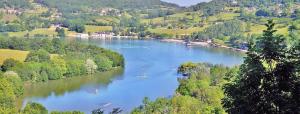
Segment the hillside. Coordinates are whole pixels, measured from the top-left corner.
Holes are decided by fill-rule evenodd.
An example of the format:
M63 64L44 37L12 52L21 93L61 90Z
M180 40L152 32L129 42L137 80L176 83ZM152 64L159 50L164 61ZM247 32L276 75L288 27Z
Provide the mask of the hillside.
M30 8L30 2L27 0L0 0L0 8L25 8L23 9L27 8Z
M151 8L170 7L178 7L177 5L164 2L163 2L159 0L116 0L88 0L84 2L83 2L80 0L37 0L36 2L47 6L47 7L60 9L59 10L59 11L69 13L83 12L87 12L93 9L104 8L109 8L126 9L130 9Z
M264 24L268 19L273 19L277 24L278 33L288 36L296 37L300 32L299 24L300 12L300 5L299 1L288 1L284 0L272 1L233 0L213 0L206 3L202 3L186 8L181 8L176 5L156 0L88 0L84 2L77 0L42 0L15 2L19 4L14 4L14 1L5 2L2 0L7 6L21 7L24 9L13 9L11 14L6 6L4 11L0 15L0 31L4 36L13 37L58 37L56 27L63 28L64 32L59 35L76 37L82 33L86 36L101 33L112 33L116 36L149 37L160 38L171 38L184 39L188 38L192 41L212 42L213 44L245 49L246 45L248 41L254 39L265 29Z

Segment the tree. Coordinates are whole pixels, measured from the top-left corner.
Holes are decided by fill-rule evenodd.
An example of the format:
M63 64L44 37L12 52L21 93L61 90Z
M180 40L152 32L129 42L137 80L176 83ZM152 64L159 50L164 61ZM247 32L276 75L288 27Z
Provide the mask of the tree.
M65 30L62 28L57 27L55 31L56 33L57 31L57 36L60 37L65 37L66 35L65 34Z
M62 70L61 70L59 66L53 66L55 65L45 63L45 64L42 65L41 70L43 73L44 71L47 72L48 78L50 80L57 80L62 78L63 76ZM42 79L40 75L39 78L43 81L47 81L45 80L44 79L45 76L44 75Z
M193 62L187 62L189 63L185 63L183 64L179 67L177 72L182 74L185 75L190 75L194 69L195 70L197 68L197 64L191 63Z
M92 59L87 59L85 65L87 73L88 74L92 74L96 72L98 66L96 64Z
M99 55L95 57L95 63L96 63L98 67L98 71L106 71L112 68L113 62L107 57L100 55Z
M270 13L266 10L261 10L263 9L259 10L254 14L257 16L261 16L266 17L270 16Z
M230 82L224 86L224 91L226 96L223 100L223 105L228 113L239 113L243 114L254 113L272 113L270 114L279 113L297 113L300 111L299 107L300 103L294 101L299 101L299 92L299 82L300 78L298 73L299 71L298 64L294 63L297 57L299 61L299 56L292 59L294 55L290 51L285 44L284 38L280 35L274 35L275 32L274 27L275 25L272 20L269 20L266 25L268 29L263 31L263 35L255 44L251 43L251 44L243 65L241 65L240 69L238 74L232 73L227 80Z
M17 97L22 95L24 91L23 82L19 76L18 75L18 74L12 71L8 71L4 73L3 76L4 78L10 82L13 86L14 93L16 96Z
M43 106L41 104L35 103L28 103L25 107L23 111L22 110L23 114L48 114L48 110Z
M67 66L65 61L62 57L58 56L57 57L53 57L51 60L52 64L57 67L59 68L63 75L64 74L67 72Z
M296 9L294 13L296 18L296 19L300 19L300 9Z
M37 51L32 51L28 54L26 60L24 61L29 62L46 62L50 60L50 56L49 52L45 51L47 50L41 49Z
M65 48L65 45L63 41L62 40L58 38L54 38L52 41L52 44L54 49L54 53L61 54L65 53L65 49L64 51Z
M12 113L14 107L15 107L14 105L16 97L14 94L14 91L12 83L11 83L6 79L1 76L0 77L0 113L2 113L7 112Z
M7 71L14 67L18 64L20 64L20 62L16 60L12 59L6 59L3 63L1 67L2 69L2 71Z

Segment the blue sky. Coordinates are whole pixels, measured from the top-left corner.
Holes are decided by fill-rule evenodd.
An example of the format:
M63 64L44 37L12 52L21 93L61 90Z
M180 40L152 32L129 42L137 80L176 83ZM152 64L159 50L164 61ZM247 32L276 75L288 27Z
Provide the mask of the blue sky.
M188 6L198 4L196 3L211 1L209 0L161 0L164 1L174 3L175 3L181 6Z

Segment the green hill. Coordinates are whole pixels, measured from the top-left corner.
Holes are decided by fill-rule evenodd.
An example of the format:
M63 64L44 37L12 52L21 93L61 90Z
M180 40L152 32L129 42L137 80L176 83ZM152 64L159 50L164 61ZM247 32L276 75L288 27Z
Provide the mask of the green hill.
M60 10L59 11L63 12L72 13L81 12L85 12L91 10L95 8L108 8L127 9L137 9L144 8L142 9L149 8L157 8L162 6L167 7L178 7L177 5L160 1L161 0L87 0L83 2L81 1L83 0L37 0L36 2L47 6L52 8L56 8Z

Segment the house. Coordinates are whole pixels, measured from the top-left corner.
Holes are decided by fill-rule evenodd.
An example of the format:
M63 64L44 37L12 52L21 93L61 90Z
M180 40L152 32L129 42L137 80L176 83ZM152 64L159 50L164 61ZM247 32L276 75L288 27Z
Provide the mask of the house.
M111 8L101 8L103 9L99 9L97 12L100 14L98 15L105 16L109 15L112 16L121 16L121 12L117 9Z
M257 10L257 8L253 7L245 7L245 11L248 12L256 12Z
M12 14L19 15L23 13L21 10L19 10L11 8L7 8L3 9L0 9L0 12L8 14Z
M82 33L78 33L77 35L76 33L76 37L86 39L90 38L89 37L89 35L87 34Z
M111 32L98 32L91 34L91 36L89 37L94 38L112 38L115 34Z

